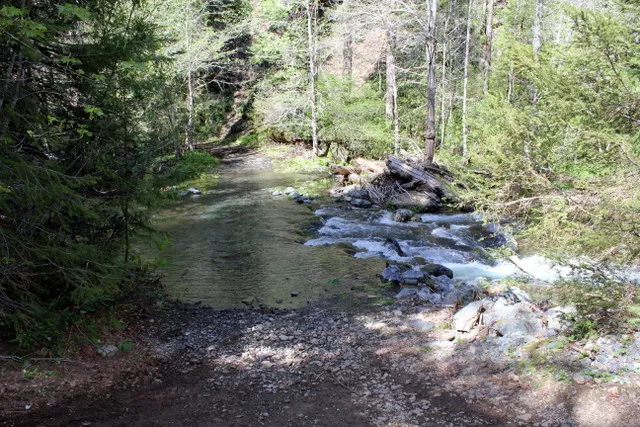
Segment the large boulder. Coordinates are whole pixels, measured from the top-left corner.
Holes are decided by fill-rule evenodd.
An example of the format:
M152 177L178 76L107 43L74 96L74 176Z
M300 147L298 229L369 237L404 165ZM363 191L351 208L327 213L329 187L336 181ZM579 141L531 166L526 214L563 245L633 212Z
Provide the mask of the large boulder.
M389 201L389 203L398 208L411 208L425 212L433 210L438 208L440 204L440 198L434 193L411 191L395 194Z
M512 300L501 296L497 298L488 298L482 301L484 310L482 322L501 336L513 338L520 338L525 341L529 341L539 336L543 336L545 331L543 323L540 314L534 311L531 304L522 302L512 303Z

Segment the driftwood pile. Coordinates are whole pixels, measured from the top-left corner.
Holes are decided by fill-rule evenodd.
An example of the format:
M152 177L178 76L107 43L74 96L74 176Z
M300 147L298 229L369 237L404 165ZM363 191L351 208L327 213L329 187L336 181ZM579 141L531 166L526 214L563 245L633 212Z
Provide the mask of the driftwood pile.
M347 194L357 188L358 199L362 198L363 192L368 195L367 199L380 206L386 206L390 205L397 208L409 208L420 211L433 211L440 207L443 197L452 198L448 184L452 176L445 170L433 165L424 166L418 159L410 158L403 160L396 157L390 157L384 162L377 162L364 159L356 159L352 166L336 166L333 170L337 180L342 185L347 185L342 193Z

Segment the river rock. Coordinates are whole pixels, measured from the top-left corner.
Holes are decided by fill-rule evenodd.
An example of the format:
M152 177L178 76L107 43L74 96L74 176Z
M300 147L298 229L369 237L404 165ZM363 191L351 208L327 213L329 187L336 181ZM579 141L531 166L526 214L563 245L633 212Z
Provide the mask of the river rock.
M199 195L201 194L201 190L192 187L185 190L180 193L181 196L194 195Z
M443 299L441 294L433 292L429 289L425 287L419 290L416 296L421 300L434 305L443 305Z
M519 302L514 304L508 299L502 296L497 298L487 298L481 302L485 310L483 314L483 324L495 331L498 335L512 338L516 337L523 338L527 341L534 338L538 335L544 335L544 326L539 315L534 312L530 304Z
M386 282L400 283L402 279L402 276L404 272L410 269L410 267L406 265L398 264L390 264L383 270L381 274L381 278Z
M402 273L400 282L409 285L416 285L419 283L424 283L426 274L422 271L410 269Z
M278 196L282 195L282 192L278 191L280 190L276 190L272 192L272 196Z
M361 208L367 208L371 207L373 203L371 201L363 199L357 198L352 198L349 203L353 206Z
M433 277L446 276L448 277L453 280L454 274L452 270L442 265L438 264L428 264L421 267L420 270Z
M478 323L478 319L483 308L483 301L474 301L464 307L453 316L453 320L454 326L456 331L464 332L468 332L472 330L474 326Z
M413 215L413 212L408 209L399 209L394 212L393 216L393 220L397 222L406 222L410 221Z
M357 187L349 189L345 193L346 195L352 198L361 199L369 199L369 195L368 191L358 187Z
M295 192L290 193L289 196L293 199L298 199L302 197L302 195L301 194L294 191Z
M414 288L402 288L395 296L396 299L401 299L414 296L418 293L418 290Z
M295 192L295 189L292 187L286 187L283 192L285 195L289 195Z
M291 297L297 297L301 294L300 293L299 291L293 291L289 294L291 294Z

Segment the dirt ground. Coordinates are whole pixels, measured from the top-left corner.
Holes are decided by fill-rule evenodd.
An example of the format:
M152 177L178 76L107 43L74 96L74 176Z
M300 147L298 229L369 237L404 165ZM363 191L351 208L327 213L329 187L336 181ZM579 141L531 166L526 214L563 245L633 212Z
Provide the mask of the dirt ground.
M218 425L223 426L500 426L530 425L545 426L638 426L637 385L623 386L564 383L550 380L539 373L524 373L509 364L474 357L471 343L454 338L447 326L451 309L404 305L378 307L362 302L328 300L300 310L263 311L259 310L217 310L198 306L176 305L145 319L128 329L137 343L134 349L106 359L96 355L79 355L75 361L62 362L64 373L28 380L10 376L5 365L0 405L1 425L32 426Z

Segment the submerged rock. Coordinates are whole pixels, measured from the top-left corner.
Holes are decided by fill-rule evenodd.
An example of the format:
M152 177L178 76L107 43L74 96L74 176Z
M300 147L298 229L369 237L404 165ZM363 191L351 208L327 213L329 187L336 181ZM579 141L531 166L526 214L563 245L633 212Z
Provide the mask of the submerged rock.
M413 216L413 212L408 209L399 209L394 212L393 216L393 220L397 222L407 222L411 220Z

